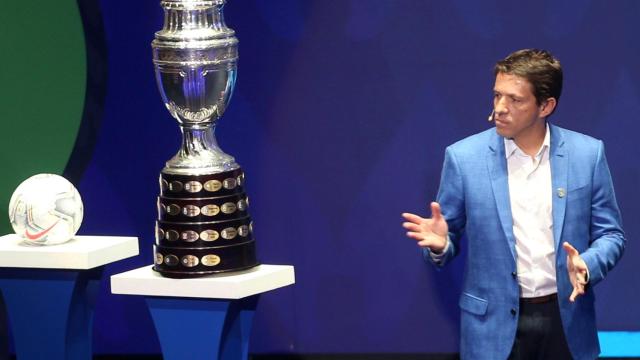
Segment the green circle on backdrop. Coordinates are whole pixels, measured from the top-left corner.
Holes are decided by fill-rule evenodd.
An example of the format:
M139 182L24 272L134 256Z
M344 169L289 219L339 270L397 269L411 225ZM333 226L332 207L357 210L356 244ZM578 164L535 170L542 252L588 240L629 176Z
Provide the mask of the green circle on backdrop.
M0 61L0 164L2 171L0 178L0 235L13 232L8 219L8 204L13 191L23 180L37 173L49 173L62 174L71 154L82 118L86 83L86 57L83 28L79 9L75 0L54 1L9 1L3 4L0 13L0 34L3 40Z

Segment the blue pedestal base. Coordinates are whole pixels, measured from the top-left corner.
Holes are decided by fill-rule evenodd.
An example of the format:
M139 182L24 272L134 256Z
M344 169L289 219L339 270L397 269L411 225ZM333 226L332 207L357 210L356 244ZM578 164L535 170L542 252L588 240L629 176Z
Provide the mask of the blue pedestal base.
M17 358L21 360L41 359L86 360L93 358L91 349L93 311L103 267L86 270L0 268L0 284L12 330Z
M9 340L8 323L8 319L5 306L3 296L0 290L0 360L9 360Z
M213 299L150 297L146 298L157 332L165 360L202 359L227 360L244 360L248 358L248 346L252 322L259 295L255 295L242 299L235 300L225 299Z

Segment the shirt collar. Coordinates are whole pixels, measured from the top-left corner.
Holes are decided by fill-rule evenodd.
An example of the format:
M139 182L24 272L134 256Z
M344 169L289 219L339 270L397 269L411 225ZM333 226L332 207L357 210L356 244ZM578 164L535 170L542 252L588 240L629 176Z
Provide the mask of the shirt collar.
M511 156L518 150L521 154L525 154L517 145L513 139L504 138L505 150L505 155L507 159ZM550 148L550 132L549 125L550 124L546 123L546 130L544 139L542 144L536 155L538 157L542 155L546 149Z

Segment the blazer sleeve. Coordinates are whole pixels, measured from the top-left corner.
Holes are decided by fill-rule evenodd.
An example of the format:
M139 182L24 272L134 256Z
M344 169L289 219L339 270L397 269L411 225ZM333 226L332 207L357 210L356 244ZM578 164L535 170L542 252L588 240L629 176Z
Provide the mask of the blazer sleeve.
M616 199L612 179L605 156L603 143L599 141L597 156L592 182L591 219L589 248L581 254L589 270L589 284L593 286L603 279L606 275L616 264L622 256L626 245L626 240L622 225L621 214Z
M448 147L445 152L445 157L441 177L439 189L436 201L440 204L443 216L447 222L449 230L448 239L449 243L443 256L438 256L434 258L428 248L423 249L423 255L426 261L430 262L439 267L441 267L445 265L458 254L460 246L460 238L463 234L466 221L464 187L461 170L458 161L452 148Z

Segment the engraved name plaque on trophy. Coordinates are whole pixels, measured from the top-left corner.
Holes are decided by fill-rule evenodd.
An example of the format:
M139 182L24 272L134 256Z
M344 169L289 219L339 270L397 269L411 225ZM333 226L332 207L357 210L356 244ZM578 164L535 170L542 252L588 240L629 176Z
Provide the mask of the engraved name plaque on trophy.
M244 173L233 157L223 152L217 144L214 133L217 120L222 116L229 102L235 85L238 53L235 32L226 26L223 16L224 0L165 0L160 2L164 10L164 28L157 32L152 43L155 74L162 98L171 115L178 121L182 134L182 144L177 154L167 162L160 175L160 195L158 199L158 217L154 250L154 270L167 277L194 277L208 274L246 269L257 265L251 218L248 212L248 199L244 189Z

